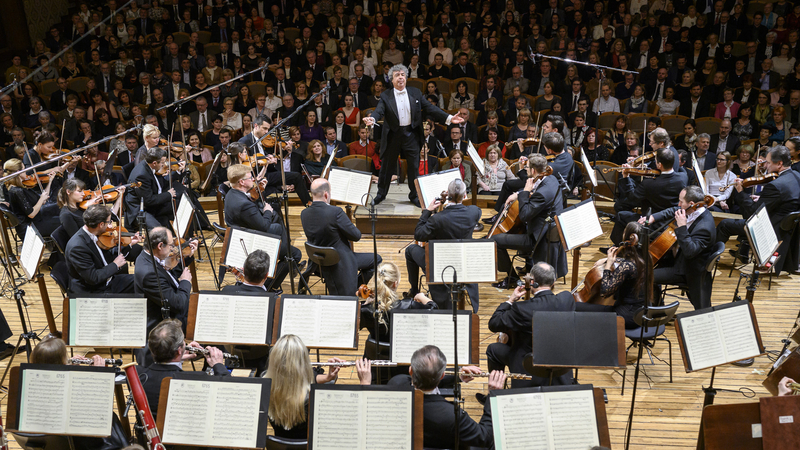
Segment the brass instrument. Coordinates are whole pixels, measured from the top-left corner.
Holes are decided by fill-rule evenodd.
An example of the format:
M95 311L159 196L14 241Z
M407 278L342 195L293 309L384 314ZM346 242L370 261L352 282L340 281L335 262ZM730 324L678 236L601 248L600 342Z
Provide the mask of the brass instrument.
M505 373L506 377L510 379L527 380L532 380L532 376L527 374L513 373ZM490 376L490 372L481 372L477 374L461 371L457 375L470 377L475 378L485 378ZM446 370L444 373L451 374L455 373L451 370Z
M788 387L791 389L792 393L791 395L800 395L800 383L788 383Z
M343 362L311 362L311 366L325 366L338 367L355 366L357 362L353 361L347 361ZM382 367L396 367L398 364L389 360L373 360L368 362L373 366Z
M186 345L185 350L187 351L196 354L208 355L209 351L203 348L200 348ZM222 354L225 359L233 359L237 360L239 359L238 355L235 355L228 353L223 352Z
M69 364L74 365L93 365L93 359L89 358L77 357L73 357L68 360ZM106 366L121 366L123 363L122 359L104 359Z

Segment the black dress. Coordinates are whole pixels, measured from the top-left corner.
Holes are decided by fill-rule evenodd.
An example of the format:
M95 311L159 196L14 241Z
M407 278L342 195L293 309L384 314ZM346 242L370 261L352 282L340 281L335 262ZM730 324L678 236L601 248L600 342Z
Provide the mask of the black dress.
M22 226L26 226L32 223L43 237L49 237L56 228L60 225L59 212L57 204L51 200L52 196L47 200L33 219L27 216L32 213L35 205L39 200L41 193L38 187L27 189L14 186L10 186L8 190L8 199L14 213L18 215Z
M602 297L613 296L615 300L614 306L607 306L583 303L576 303L576 311L613 311L619 316L624 318L626 329L639 328L633 319L635 312L645 304L645 289L639 289L637 293L638 270L635 263L629 260L617 258L614 270L604 269L601 284L600 294Z
M73 209L66 205L61 208L59 218L62 226L70 238L81 228L85 225L83 218L83 211L77 209Z

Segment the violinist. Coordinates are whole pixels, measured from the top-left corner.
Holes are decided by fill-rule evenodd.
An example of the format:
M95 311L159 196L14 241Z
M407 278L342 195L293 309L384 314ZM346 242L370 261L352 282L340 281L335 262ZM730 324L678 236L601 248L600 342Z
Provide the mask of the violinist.
M266 187L266 180L259 180L259 189L255 185L254 173L248 165L237 164L228 167L227 176L231 188L225 197L225 217L228 224L244 228L276 235L281 237L281 243L278 262L270 288L275 291L279 290L282 282L290 270L285 258L290 252L295 261L301 261L302 253L289 243L279 214L275 212L268 202L264 202L262 207L257 191ZM230 144L233 150L243 150L242 143ZM255 191L258 201L254 201L252 196ZM274 155L267 155L270 161L274 160Z
M644 305L646 297L645 278L646 274L645 265L639 240L641 233L642 225L637 222L630 222L626 227L623 234L624 241L620 247L612 247L608 249L606 258L597 261L594 267L603 266L602 277L599 281L600 285L599 294L602 297L614 296L614 304L608 306L600 304L583 302L575 302L576 311L613 311L619 316L624 318L626 329L639 328L633 319L637 310Z
M145 158L149 149L157 147L159 143L161 133L157 125L147 124L143 128L143 133L144 144L136 151L135 158L135 164L139 165Z
M27 153L23 157L23 162L26 168L38 163L48 159L49 155L57 151L55 148L55 138L49 133L45 131L41 131L35 134L33 148L28 149ZM46 171L51 173L55 171L62 172L64 168L58 165L66 163L63 161L58 162L53 161L36 169L40 171Z
M177 195L175 189L168 186L165 177L158 175L166 166L167 151L154 146L148 149L144 161L135 166L128 178L130 182L142 182L138 188L128 190L125 197L128 225L133 224L140 209L139 205L143 203L146 223L149 229L160 225L169 226L173 215L173 207L171 203ZM182 171L185 163L180 161L178 168ZM153 138L146 135L145 140Z
M8 193L6 198L16 216L21 219L21 224L23 228L29 224L33 225L43 237L49 237L60 224L58 216L58 207L56 203L50 200L51 184L43 182L40 189L35 177L40 176L39 182L43 179L41 175L33 175L21 173L15 177L5 180ZM23 164L21 160L13 158L5 162L3 166L5 173L9 174L23 170ZM47 179L43 180L52 181Z
M790 137L784 144L790 153L791 161L791 167L795 172L800 172L800 137Z
M533 144L537 129L536 128L535 124L529 124L526 131L526 138L519 140L507 142L505 147L505 155L504 157L511 160L521 158L536 152L538 147L537 145Z
M766 172L777 174L777 178L763 185L760 195L756 201L744 191L743 180L738 177L735 182L735 191L732 195L744 217L743 219L724 219L718 224L716 242L727 242L731 235L745 236L744 230L746 219L756 212L761 205L765 206L778 238L782 243L778 249L779 257L774 266L775 274L779 275L787 259L789 270L796 272L798 267L797 248L790 245L793 230L785 231L780 227L781 221L792 212L800 210L800 173L791 170L791 155L789 149L783 146L775 146L768 151L766 159ZM747 254L740 250L740 256L749 259ZM749 248L741 245L740 249Z
M505 233L495 235L490 238L497 243L497 269L502 272L506 272L507 276L500 282L494 283L493 287L501 289L514 289L518 280L508 253L508 249L520 250L525 253L529 253L536 249L532 256L534 261L543 261L547 259L547 254L550 250L548 243L544 241L537 245L537 241L543 240L551 225L547 220L552 213L559 214L563 208L562 195L556 177L544 175L548 166L545 157L539 154L534 154L527 160L526 169L528 177L524 188L508 197L507 204L519 200L519 218L525 228L525 232L521 234Z
M674 231L677 239L677 253L667 252L659 261L659 267L654 270L654 284L684 284L688 286L687 295L696 310L711 307L712 277L704 268L705 262L713 252L716 239L716 225L711 212L703 205L704 195L700 186L687 186L680 193L678 206L663 210L649 217L649 224L664 222L674 217L676 227ZM646 218L640 218L639 223L643 224Z
M650 136L651 145L659 148L656 153L655 162L660 174L654 178L644 178L640 184L635 184L627 172L623 172L622 178L619 185L620 195L614 206L617 216L611 236L611 240L615 245L622 241L622 234L627 223L638 220L640 215L632 211L639 206L644 213L650 210L655 213L677 205L680 192L687 184L687 178L685 173L681 174L675 172L672 168L679 160L676 151L669 147L669 137L665 129L657 128ZM625 163L622 167L631 167Z
M462 202L466 195L466 185L464 181L457 179L449 183L445 199L435 199L423 210L415 229L414 239L419 242L426 242L433 240L471 239L474 228L481 216L481 209L474 205L465 206ZM403 296L413 298L419 291L419 269L426 273L426 266L425 249L421 246L414 243L406 247L405 255L406 263L411 290ZM477 313L478 307L478 284L467 284L467 291L472 301L473 308ZM445 307L448 297L446 292L440 292L431 285L431 296L441 307ZM436 212L445 201L445 207L440 212Z
M63 187L58 191L57 203L60 208L59 218L63 228L71 238L84 224L83 216L84 211L79 208L78 204L84 200L84 196L85 182L78 178L73 178L64 182ZM102 198L99 196L89 200L88 206L101 202Z
M183 266L179 263L181 256L171 231L165 227L156 227L149 231L149 240L143 241L144 249L136 259L134 274L134 289L137 294L143 294L147 300L147 322L146 327L148 334L162 319L162 307L168 308L169 317L178 319L185 329L189 305L189 300L192 289L192 277L189 266L194 260L191 256L185 257ZM151 353L139 351L137 355L137 360L140 365L148 366L152 359ZM192 256L198 246L196 240L187 245ZM153 262L151 258L155 258L155 268Z
M133 251L142 240L138 234L131 236L130 245L118 247L114 246L107 250L101 249L99 239L114 224L109 206L95 204L89 207L83 215L84 226L70 238L65 251L68 271L70 276L69 291L74 294L117 293L134 293L134 276L127 273L127 261L135 261L140 250Z

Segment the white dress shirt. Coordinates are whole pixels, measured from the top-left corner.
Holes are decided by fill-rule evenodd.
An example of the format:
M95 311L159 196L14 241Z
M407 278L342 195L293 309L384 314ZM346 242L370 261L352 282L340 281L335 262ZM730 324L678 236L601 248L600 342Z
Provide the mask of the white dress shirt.
M411 126L411 112L410 101L408 96L407 89L400 91L394 88L394 93L397 106L398 116L400 126Z

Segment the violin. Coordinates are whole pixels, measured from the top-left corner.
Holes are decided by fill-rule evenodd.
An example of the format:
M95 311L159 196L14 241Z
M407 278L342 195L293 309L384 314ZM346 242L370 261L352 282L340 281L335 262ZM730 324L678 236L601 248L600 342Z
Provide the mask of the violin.
M373 290L369 288L366 284L361 284L363 285L360 285L357 292L357 296L362 299L366 299L373 296L374 294Z
M651 169L636 167L616 167L612 168L604 168L602 173L608 173L613 171L617 171L621 172L626 175L631 175L643 177L655 177L660 175L661 171L657 169Z
M170 146L169 141L165 140L167 139L161 138L159 142L160 146L167 146L171 147L171 149L178 151L183 151L184 147L183 143L179 141L173 141Z
M197 241L196 239L185 240L177 237L176 241L176 245L172 247L169 254L165 260L165 267L167 270L171 270L177 266L182 259L191 256L192 253L191 244Z
M237 282L243 283L244 281L243 269L238 268L234 267L228 267L227 270L230 273L236 278Z
M164 165L156 174L160 176L164 176L168 174L171 170L179 168L180 164L182 161L177 160L174 156L170 160L169 164Z
M597 304L605 306L613 306L615 302L614 296L601 297L600 293L602 284L602 278L605 267L604 263L597 262L587 273L582 283L573 290L572 294L576 302L583 303ZM630 241L624 241L619 244L618 248L629 247L633 245Z
M654 159L655 159L657 152L656 150L648 152L647 152L636 158L635 157L634 161L630 164L635 166L639 165L642 165L648 163Z
M742 180L742 188L749 188L758 185L765 184L774 180L780 175L774 172L761 176L756 176L747 178ZM720 192L723 192L729 188L735 185L735 183L733 183L726 185L719 188Z
M675 232L676 226L676 222L674 218L668 226L656 239L652 241L649 247L650 254L653 264L654 264L674 245L677 240ZM708 208L712 206L715 202L715 197L706 194L702 202L695 203L685 210L686 214L689 215L701 206Z
M523 224L519 218L519 202L517 201L506 204L503 210L499 215L497 220L490 230L486 237L489 238L497 234L514 232L522 227ZM533 179L536 181L545 177L552 175L553 171L552 167L548 165L544 173L539 174Z
M273 135L268 133L260 139L261 144L265 147L273 147L277 144L277 140L276 136Z
M249 165L252 167L263 166L267 165L267 155L257 154L254 156L249 155L243 156L245 157L240 156L240 164Z
M42 160L45 161L50 161L55 159L59 156L63 154L69 153L69 151L65 151L61 150L63 151L54 151L45 155L42 156ZM61 161L66 162L70 162L74 159L72 155L69 156L65 156L60 159Z
M28 188L33 188L39 185L39 183L46 184L50 183L51 179L47 172L37 172L35 176L29 175L29 179L22 181L23 187ZM36 181L38 177L38 182Z
M131 238L136 234L130 232L124 227L118 226L117 223L109 226L108 230L99 235L97 242L99 247L104 250L109 250L121 246L127 246L131 244Z
M88 207L88 203L92 200L101 196L102 195L104 202L113 203L119 198L119 193L118 189L131 187L132 188L137 188L141 186L141 182L134 182L121 186L105 185L102 189L93 191L89 190L84 190L84 200L78 204L79 208L84 210Z
M538 138L522 138L512 141L506 142L504 146L504 150L508 148L509 146L513 146L514 144L519 143L522 148L529 146L538 145L541 139Z

